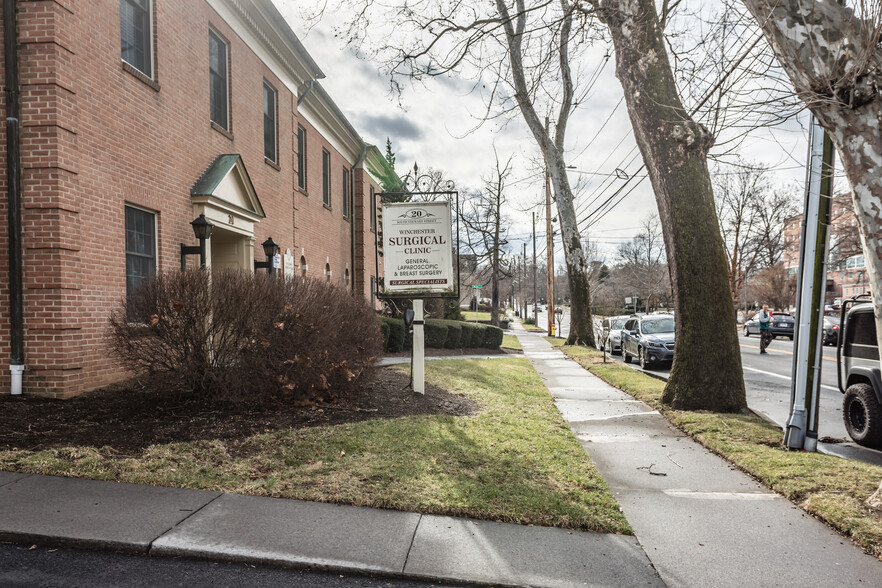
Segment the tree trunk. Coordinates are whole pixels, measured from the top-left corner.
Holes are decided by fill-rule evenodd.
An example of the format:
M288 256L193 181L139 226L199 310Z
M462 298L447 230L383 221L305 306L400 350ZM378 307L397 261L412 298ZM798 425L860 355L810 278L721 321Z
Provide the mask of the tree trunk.
M612 0L601 3L601 18L609 27L616 52L617 76L622 84L636 140L646 164L658 205L674 292L676 327L675 361L662 400L679 409L702 409L733 412L745 409L746 402L735 316L728 277L727 261L717 219L706 154L714 141L707 130L688 116L679 98L665 48L662 30L653 0Z
M569 37L573 13L567 8L561 26L559 56L564 89L561 98L554 140L550 137L531 102L524 72L522 41L526 26L526 12L524 0L516 0L516 15L512 18L504 0L496 0L497 11L501 15L508 45L508 55L515 95L515 100L524 119L542 153L550 174L556 200L562 235L563 246L570 285L571 309L570 328L567 344L594 346L593 320L591 315L589 282L590 270L584 253L573 201L573 196L566 173L566 164L563 157L566 127L573 103L573 88L570 72L568 49Z
M780 64L788 74L798 94L828 133L838 150L841 163L852 188L854 211L858 221L873 302L877 332L877 342L882 350L882 293L879 288L882 271L882 129L882 98L879 91L880 81L878 72L882 63L882 52L879 48L879 22L869 23L858 19L852 10L832 2L821 3L811 0L775 0L771 2L743 0L763 30ZM871 500L871 504L882 504L882 482Z

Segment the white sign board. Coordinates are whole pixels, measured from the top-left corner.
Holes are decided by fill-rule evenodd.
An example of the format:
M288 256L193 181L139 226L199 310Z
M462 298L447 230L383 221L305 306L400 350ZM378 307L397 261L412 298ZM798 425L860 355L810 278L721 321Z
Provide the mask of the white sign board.
M385 294L421 296L428 294L456 294L453 268L451 207L449 201L441 202L383 203L383 243L384 289Z
M628 305L632 304L632 298L630 297L625 297L625 304Z

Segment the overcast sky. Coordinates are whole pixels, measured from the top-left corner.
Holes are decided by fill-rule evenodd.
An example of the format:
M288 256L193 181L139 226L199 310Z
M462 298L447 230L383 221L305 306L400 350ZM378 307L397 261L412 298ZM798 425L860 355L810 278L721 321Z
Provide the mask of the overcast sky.
M387 78L378 73L376 64L358 58L333 35L332 29L339 17L330 12L308 32L303 28L299 10L314 6L314 0L273 0L326 76L321 82L364 139L384 151L387 136L392 140L397 172L402 175L417 162L422 170L430 167L446 171L461 192L479 188L494 166L493 144L503 159L513 154L516 162L508 214L513 223L510 233L511 251L519 253L525 240L531 253L531 212L537 212L537 251L544 253L545 231L544 188L536 168L537 151L531 134L519 117L502 126L496 121L477 126L485 107L472 82L453 78L431 80L421 87L406 86L400 97L391 97ZM576 200L577 215L581 219L594 210L625 182L615 176L617 168L632 176L637 173L642 163L631 134L620 84L614 75L614 56L602 66L605 48L600 44L584 70L602 68L588 100L575 112L568 128L569 164L586 173L571 172L573 186L579 177L588 183ZM773 130L754 131L739 149L744 158L762 162L776 170L775 184L804 183L806 150L805 114ZM639 231L641 219L658 210L647 178L621 200L588 229L587 237L598 243L606 262L613 262L616 244L633 237ZM555 260L562 264L559 240ZM622 195L636 184L632 181Z

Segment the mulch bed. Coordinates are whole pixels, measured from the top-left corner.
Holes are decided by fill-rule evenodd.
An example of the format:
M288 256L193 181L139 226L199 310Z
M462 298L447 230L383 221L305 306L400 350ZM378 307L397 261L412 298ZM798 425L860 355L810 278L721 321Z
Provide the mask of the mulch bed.
M109 446L122 453L136 454L152 444L213 439L240 439L256 434L275 430L339 424L381 418L385 419L422 414L468 415L475 411L475 404L467 398L427 384L425 395L414 394L409 387L409 374L389 369L378 369L361 387L358 392L329 404L301 407L278 401L240 405L211 405L202 400L184 397L176 392L147 390L137 379L98 390L73 399L61 400L26 397L0 396L0 450L20 449L35 450L67 446Z

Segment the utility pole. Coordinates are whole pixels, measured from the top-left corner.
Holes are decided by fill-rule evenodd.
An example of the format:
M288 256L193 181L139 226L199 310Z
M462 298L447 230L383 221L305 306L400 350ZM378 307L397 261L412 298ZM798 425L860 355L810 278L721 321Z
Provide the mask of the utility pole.
M536 272L537 268L536 261L536 215L534 211L532 214L533 224L533 303L534 325L538 326L538 305L536 288L537 284L537 277Z
M547 263L547 332L549 336L554 335L554 293L553 270L554 265L552 223L551 218L551 203L550 174L548 168L548 163L546 160L545 173L545 197L546 219ZM545 129L547 135L549 131L549 119L546 115L545 122Z
M527 255L526 249L527 245L525 241L523 244L522 266L523 274L523 282L524 286L522 290L522 310L521 317L525 320L527 313L527 263L526 265Z
M818 420L819 390L821 375L821 350L826 271L833 173L833 143L812 115L810 153L807 186L800 244L799 270L797 290L797 323L795 333L790 414L786 427L784 443L789 449L804 449L811 452L816 451L818 436Z

